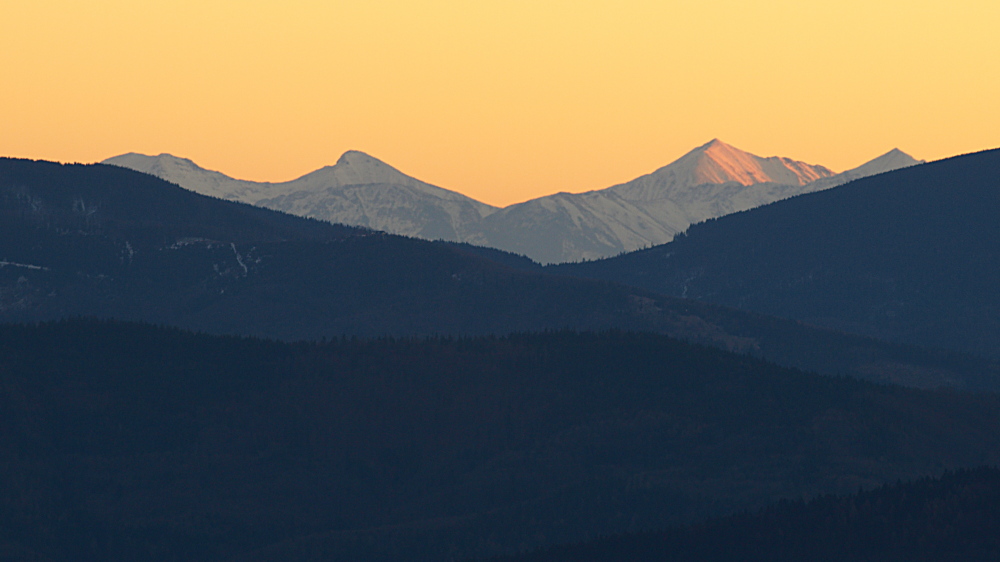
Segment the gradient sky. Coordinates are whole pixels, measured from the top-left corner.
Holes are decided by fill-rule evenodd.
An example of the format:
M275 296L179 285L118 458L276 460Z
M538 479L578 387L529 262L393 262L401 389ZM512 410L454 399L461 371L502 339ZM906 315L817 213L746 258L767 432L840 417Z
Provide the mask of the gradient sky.
M603 188L649 172L715 137L760 156L783 155L843 171L898 146L917 158L933 159L1000 146L1000 1L843 0L834 2L804 0L564 1L477 0L237 1L0 0L0 155L89 163L125 152L171 153L242 179L284 181L331 163L346 149L363 150L416 177L493 204L507 204L550 193Z

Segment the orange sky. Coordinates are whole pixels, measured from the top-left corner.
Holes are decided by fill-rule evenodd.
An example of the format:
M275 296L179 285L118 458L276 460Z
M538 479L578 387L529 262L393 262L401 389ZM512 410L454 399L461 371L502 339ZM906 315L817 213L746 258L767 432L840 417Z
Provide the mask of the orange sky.
M110 0L0 0L0 155L89 162L125 152L171 153L239 178L284 181L333 162L347 148L365 151L420 179L499 205L554 192L603 188L651 171L715 137L761 156L783 155L842 171L897 146L918 158L932 159L1000 146L1000 7L996 0L908 1L711 0L523 1L519 0L307 1L212 0L145 2Z

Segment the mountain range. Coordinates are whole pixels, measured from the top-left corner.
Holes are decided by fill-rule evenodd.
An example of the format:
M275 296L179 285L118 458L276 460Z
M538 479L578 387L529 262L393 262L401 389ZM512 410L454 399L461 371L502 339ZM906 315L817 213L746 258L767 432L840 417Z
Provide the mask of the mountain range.
M1000 280L1000 150L891 171L702 222L662 246L587 263L542 266L519 255L456 241L430 241L303 217L199 194L151 175L117 166L69 164L0 158L0 424L0 558L16 560L355 560L371 562L480 558L534 550L543 558L566 542L636 560L649 530L668 528L652 545L679 540L713 559L731 560L755 541L791 558L860 551L862 560L913 560L928 552L995 556L995 513L959 499L994 488L988 481L941 480L951 492L913 487L769 509L772 516L723 518L734 512L920 477L1000 461L998 284ZM618 190L637 200L694 180L766 190L785 180L815 187L840 180L822 170L777 159L741 160L735 150L713 142L683 166ZM404 181L356 152L318 184L361 185L357 168L380 167L380 181ZM441 193L410 183L414 199ZM897 558L882 556L881 545L899 545ZM823 531L795 540L802 527ZM891 153L867 170L901 158ZM590 541L624 533L617 543ZM840 538L861 531L856 543Z
M560 263L600 258L668 242L692 224L801 194L833 187L858 178L921 163L897 149L857 168L836 175L827 168L780 157L762 158L740 150L715 139L650 174L609 188L581 193L557 193L500 209L413 178L372 157L357 151L347 152L334 164L285 183L263 183L234 179L218 172L202 169L192 161L167 154L152 156L131 153L109 158L103 162L154 175L204 195L247 203L312 218L432 240L459 241L518 253L541 263Z
M996 149L945 159L854 181L836 188L804 195L692 226L686 234L667 244L606 260L556 266L551 271L570 275L611 280L663 294L710 302L908 344L949 348L996 358L1000 357L1000 243L1000 152Z
M84 316L145 321L208 332L295 340L355 336L478 335L569 328L583 330L619 329L652 331L733 351L755 354L787 366L921 387L1000 389L1000 369L992 363L908 348L702 303L672 298L608 282L554 275L529 260L495 250L456 243L427 241L315 220L200 195L147 174L109 165L73 165L0 158L0 322L26 322Z

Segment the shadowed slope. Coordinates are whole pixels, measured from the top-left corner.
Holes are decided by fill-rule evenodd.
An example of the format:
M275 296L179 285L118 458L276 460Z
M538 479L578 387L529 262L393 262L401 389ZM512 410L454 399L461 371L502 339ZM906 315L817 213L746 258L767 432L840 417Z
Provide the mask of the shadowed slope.
M593 263L561 266L552 271L613 280L667 294L702 300L912 344L940 346L996 357L1000 355L1000 236L1000 150L991 150L890 172L694 226L685 237L659 247Z
M0 161L0 321L29 321L87 315L163 323L216 333L241 334L288 339L315 339L344 335L492 334L526 330L619 328L655 331L731 350L758 354L786 365L923 387L948 386L975 389L1000 388L997 365L801 327L794 323L677 300L607 282L549 276L515 257L493 250L405 238L324 223L198 195L150 176L111 166L64 165L16 160Z
M760 508L780 498L849 492L900 478L915 478L965 466L1000 462L1000 397L923 391L817 376L652 334L579 334L564 332L499 338L357 341L293 344L207 336L148 326L79 320L32 327L0 326L0 498L0 537L57 560L308 560L409 561L484 556L687 522L736 510Z
M805 560L821 562L991 562L1000 558L1000 472L994 467L949 473L937 480L928 479L860 493L853 496L825 497L808 502L782 502L759 513L738 515L680 529L617 537L570 547L554 548L526 555L501 559L510 562L704 562L799 562Z

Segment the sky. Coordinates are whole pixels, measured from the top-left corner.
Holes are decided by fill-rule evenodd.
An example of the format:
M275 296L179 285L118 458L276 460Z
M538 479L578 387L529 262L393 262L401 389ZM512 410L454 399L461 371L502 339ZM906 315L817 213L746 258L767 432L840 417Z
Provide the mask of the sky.
M781 155L843 171L897 147L914 156L930 160L1000 146L1000 3L993 0L842 0L838 2L803 0L600 0L551 1L491 0L236 1L0 0L0 156L92 163L124 152L170 153L244 180L286 181L333 162L346 150L362 150L417 178L500 206L559 191L579 192L607 187L652 171L715 137L759 156Z

